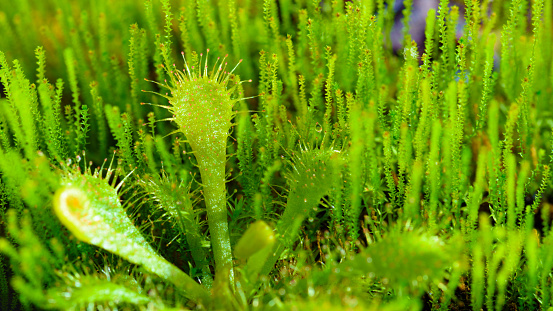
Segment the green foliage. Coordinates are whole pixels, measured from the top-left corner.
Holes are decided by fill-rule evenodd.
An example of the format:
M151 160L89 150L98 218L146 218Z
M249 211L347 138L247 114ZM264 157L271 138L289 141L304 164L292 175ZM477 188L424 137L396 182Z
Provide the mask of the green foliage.
M537 0L440 2L423 15L418 1L405 1L399 10L396 1L187 0L103 1L0 1L0 180L0 309L47 309L150 310L197 308L229 310L339 308L376 310L419 309L529 310L553 308L552 196L553 122L553 0Z

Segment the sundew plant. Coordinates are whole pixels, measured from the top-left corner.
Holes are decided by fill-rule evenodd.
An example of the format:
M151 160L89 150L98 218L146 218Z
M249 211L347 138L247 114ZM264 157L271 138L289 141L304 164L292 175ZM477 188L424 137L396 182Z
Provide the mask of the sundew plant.
M311 310L550 310L553 306L553 194L551 172L553 157L553 0L466 0L462 1L382 0L94 0L0 0L0 297L0 310Z

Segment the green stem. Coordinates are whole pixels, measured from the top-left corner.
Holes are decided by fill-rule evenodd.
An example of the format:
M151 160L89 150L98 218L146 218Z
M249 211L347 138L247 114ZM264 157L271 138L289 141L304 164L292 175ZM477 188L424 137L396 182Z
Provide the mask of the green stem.
M142 264L145 269L174 284L178 288L184 290L189 297L195 301L205 304L209 302L210 296L207 290L196 282L188 275L167 261L162 257L156 254L149 254L153 257L144 257L147 259L138 260L134 263Z
M276 263L286 248L291 246L295 242L297 234L306 216L313 208L299 208L302 207L306 207L317 206L319 200L313 199L301 199L294 191L289 197L287 207L277 225L277 231L280 238L278 239L273 248L273 252L267 258L260 273L264 275L268 275L274 267Z
M209 151L215 156L204 156L211 153L203 152L206 145L194 150L201 150L197 155L202 180L204 196L206 205L209 229L216 267L216 273L225 270L229 270L229 278L230 284L234 284L234 279L232 257L232 253L227 216L225 178L226 148L226 144L216 144L218 152Z

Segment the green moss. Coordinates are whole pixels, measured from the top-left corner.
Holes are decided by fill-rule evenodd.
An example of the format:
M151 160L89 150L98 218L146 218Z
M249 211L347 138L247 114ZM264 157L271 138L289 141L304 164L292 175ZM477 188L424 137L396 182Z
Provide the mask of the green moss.
M161 309L199 308L224 310L318 308L397 309L549 309L552 305L551 194L553 67L553 0L537 0L440 2L426 13L418 1L354 1L149 0L93 1L0 1L0 187L0 309ZM108 158L114 158L108 170L103 167Z

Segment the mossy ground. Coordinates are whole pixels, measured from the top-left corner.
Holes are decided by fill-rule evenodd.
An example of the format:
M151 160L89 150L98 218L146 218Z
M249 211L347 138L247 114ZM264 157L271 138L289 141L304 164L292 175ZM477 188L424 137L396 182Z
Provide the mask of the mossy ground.
M553 265L551 162L553 158L553 0L465 1L224 0L18 1L0 0L0 273L0 309L146 309L199 308L232 310L257 309L481 310L546 310L553 306L551 286ZM97 166L103 177L111 158L113 173L102 184L110 194L110 209L98 190L78 192L79 208L93 216L108 210L120 216L93 220L119 238L109 245L91 242L95 229L54 211L70 177L74 185L85 183ZM123 249L137 237L148 251L141 256ZM227 56L228 67L219 73L215 60Z

